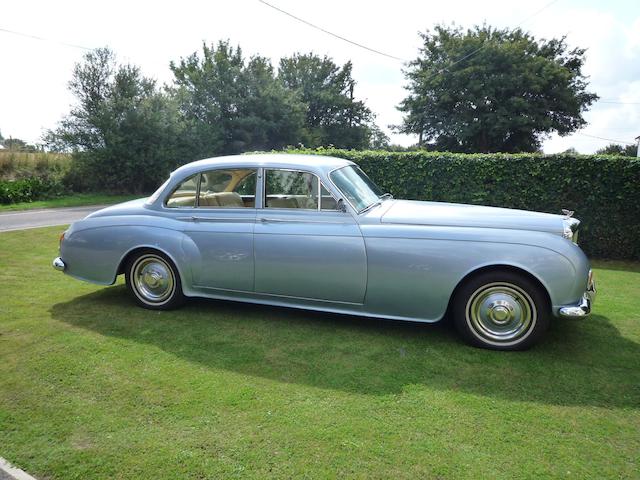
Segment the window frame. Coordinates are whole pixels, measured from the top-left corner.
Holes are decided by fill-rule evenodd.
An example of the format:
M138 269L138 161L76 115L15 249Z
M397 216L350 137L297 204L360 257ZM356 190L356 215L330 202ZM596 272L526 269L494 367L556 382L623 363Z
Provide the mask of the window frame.
M335 212L340 210L337 208L338 202L333 194L322 182L320 176L313 172L306 170L291 168L270 167L266 166L262 168L261 180L262 188L261 202L262 204L260 208L264 210L276 210L318 212ZM283 171L300 173L312 175L317 181L318 194L317 195L317 208L301 208L279 207L267 207L267 189L266 180L268 171ZM322 209L322 187L326 190L336 203L336 209Z
M334 192L327 185L336 188L329 177L329 183L324 183L319 175L311 171L297 168L293 168L262 166L234 166L230 167L221 167L202 170L187 176L177 183L163 199L161 204L163 208L172 211L184 209L193 210L199 209L204 210L232 211L261 210L274 210L316 212L328 212L332 213L339 212L338 201ZM232 207L200 206L199 203L202 174L205 172L217 171L215 170L254 170L256 175L255 199L253 207ZM316 179L318 183L318 195L317 208L310 209L306 208L266 207L266 175L269 170L297 172L313 175ZM167 203L175 192L181 187L184 182L197 176L196 194L194 204L189 206L169 206ZM327 191L336 204L336 208L332 209L322 209L322 191L323 188Z
M256 204L258 196L258 186L260 182L260 168L255 166L249 167L222 167L203 170L186 177L177 184L164 198L162 204L163 208L172 210L181 209L215 210L226 211L238 210L239 211L249 210L258 208ZM232 207L206 206L199 205L201 186L201 182L203 173L212 172L219 170L252 170L256 176L256 185L254 195L254 207ZM182 185L182 184L197 176L197 180L195 198L194 204L190 206L179 206L173 207L168 205L168 202L174 194Z
M258 208L256 204L258 196L258 185L260 180L260 176L259 174L260 168L255 166L245 167L232 167L226 167L214 168L203 170L198 173L199 177L198 181L196 201L194 209L208 210L231 211L235 210L242 211L254 209ZM254 195L254 207L236 207L204 206L200 206L199 202L200 200L201 182L203 173L213 172L219 170L224 170L228 171L233 170L252 170L256 176L256 183ZM249 174L241 180L243 180L252 174Z
M201 172L199 172L188 176L181 180L164 198L162 202L163 207L171 210L182 209L195 209L198 203L199 192L200 190L200 180ZM190 206L182 205L173 207L173 206L168 205L169 200L184 183L197 176L196 191L195 195L194 204Z

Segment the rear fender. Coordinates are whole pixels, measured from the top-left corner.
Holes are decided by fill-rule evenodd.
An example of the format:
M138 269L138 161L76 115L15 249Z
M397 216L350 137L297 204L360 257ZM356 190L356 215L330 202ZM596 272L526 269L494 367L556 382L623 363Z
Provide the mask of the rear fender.
M135 225L125 225L121 226L99 226L68 231L61 246L61 255L66 265L65 273L79 279L102 285L112 285L128 256L137 249L146 248L157 250L169 257L177 267L184 288L189 288L192 283L192 274L189 266L191 261L198 260L193 258L194 254L198 255L197 250L191 239L179 231L166 228Z

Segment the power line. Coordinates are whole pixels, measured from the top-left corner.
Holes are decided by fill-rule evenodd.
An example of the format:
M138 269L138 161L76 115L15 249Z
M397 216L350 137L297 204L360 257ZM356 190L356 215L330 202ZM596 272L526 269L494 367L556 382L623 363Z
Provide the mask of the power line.
M94 49L76 44L68 43L57 40L47 38L33 35L12 30L0 27L0 32L2 32L24 37L41 41L56 43L69 47L90 51Z
M261 3L273 9L298 21L322 32L358 47L380 55L389 58L402 62L405 62L406 60L396 56L388 54L361 44L329 31L308 21L294 15L282 9L263 0L257 0Z
M631 145L636 145L636 143L626 141L607 138L588 134L579 132L577 132L577 134L583 136L595 139L603 140L615 143Z
M485 48L489 45L489 41L485 41L480 47L466 55L462 57L447 67L443 68L426 79L428 80L446 71L449 71L449 67L450 68L467 59L473 56ZM553 0L544 6L521 21L515 26L515 29L519 27L541 13L548 8L560 0Z
M552 1L548 3L538 10L534 12L521 21L516 25L516 28L522 26L522 25L541 13L548 8L559 1L560 0L552 0Z

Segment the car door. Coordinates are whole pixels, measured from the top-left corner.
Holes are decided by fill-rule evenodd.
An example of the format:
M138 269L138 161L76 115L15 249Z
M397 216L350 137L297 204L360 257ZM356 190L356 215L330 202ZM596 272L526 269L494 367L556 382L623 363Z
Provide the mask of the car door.
M254 241L255 263L255 291L259 293L325 301L361 304L364 300L367 277L366 255L364 241L357 223L350 213L338 210L336 201L316 175L308 172L282 169L264 169L262 176L262 207L257 212Z
M190 262L194 286L200 288L219 289L252 292L254 287L253 233L256 215L255 200L257 168L225 168L202 172L182 184L172 195L165 205L169 208L175 206L180 209L178 218L185 222L183 232L192 240L196 250Z

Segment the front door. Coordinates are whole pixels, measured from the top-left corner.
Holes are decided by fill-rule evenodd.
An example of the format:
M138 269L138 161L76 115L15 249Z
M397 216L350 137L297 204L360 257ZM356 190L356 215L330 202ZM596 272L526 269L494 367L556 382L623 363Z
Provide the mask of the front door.
M361 304L364 300L367 273L365 245L359 228L351 214L338 210L335 200L323 186L317 176L307 172L267 168L264 172L263 208L258 209L254 233L255 281L255 293L328 301Z

